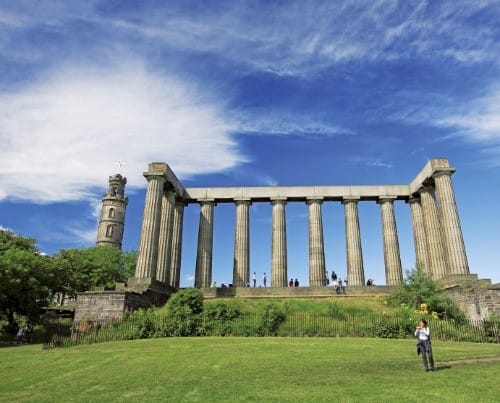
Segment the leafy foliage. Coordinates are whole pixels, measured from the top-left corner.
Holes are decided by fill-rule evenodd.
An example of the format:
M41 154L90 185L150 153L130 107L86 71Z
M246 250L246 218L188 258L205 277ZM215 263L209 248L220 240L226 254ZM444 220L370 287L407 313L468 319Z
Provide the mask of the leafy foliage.
M6 317L9 331L14 331L16 326L15 315L24 315L33 321L37 321L40 310L48 302L50 295L50 290L54 283L49 258L39 253L34 239L21 237L3 229L0 233L0 315Z
M136 252L123 252L114 247L108 246L100 246L84 249L76 249L60 250L53 258L52 263L57 282L54 291L60 294L60 303L62 304L66 296L76 297L77 293L87 291L94 287L103 287L106 289L112 289L117 282L123 282L133 275Z
M193 288L182 290L174 294L169 301L167 305L168 310L170 313L174 313L178 310L184 310L186 307L194 315L200 314L203 310L203 294L200 290Z
M261 318L261 322L257 330L257 334L263 336L270 336L277 335L277 333L281 323L285 320L285 315L281 309L277 305L273 304L268 304L270 305L265 306L262 312Z
M453 304L449 297L437 282L433 281L419 266L418 268L406 271L406 277L399 289L390 295L387 300L391 306L398 307L404 305L420 311L424 315L434 312L437 315L444 318L451 318L462 319L463 315ZM423 306L425 309L421 309Z

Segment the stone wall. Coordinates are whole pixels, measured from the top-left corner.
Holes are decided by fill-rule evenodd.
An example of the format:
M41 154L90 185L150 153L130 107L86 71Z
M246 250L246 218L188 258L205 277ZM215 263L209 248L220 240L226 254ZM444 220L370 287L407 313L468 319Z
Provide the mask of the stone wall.
M500 318L500 284L492 284L490 280L486 279L478 279L476 275L456 275L440 280L441 285L445 288L452 300L465 315L469 320L484 320L495 316Z
M78 294L76 305L74 322L79 322L83 320L89 319L100 322L120 320L125 312L130 312L137 309L164 305L167 301L170 294L160 293L150 290L141 293L126 291L90 291Z
M472 320L482 320L490 318L494 316L500 317L500 285L495 285L483 288L464 288L458 285L447 289L447 290L452 300L467 317Z

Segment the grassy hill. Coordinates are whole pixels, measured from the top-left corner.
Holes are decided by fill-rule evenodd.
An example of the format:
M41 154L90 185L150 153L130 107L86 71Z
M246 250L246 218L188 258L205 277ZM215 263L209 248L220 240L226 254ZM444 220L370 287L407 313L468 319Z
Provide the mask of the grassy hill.
M111 402L116 401L227 402L241 401L320 402L342 401L415 402L427 401L456 402L468 401L498 402L498 375L500 371L500 346L495 344L460 343L435 341L433 345L437 371L426 373L415 351L415 340L401 340L334 338L268 338L211 337L207 338L169 338L106 343L50 350L42 350L40 345L0 348L0 401L46 402L59 401Z

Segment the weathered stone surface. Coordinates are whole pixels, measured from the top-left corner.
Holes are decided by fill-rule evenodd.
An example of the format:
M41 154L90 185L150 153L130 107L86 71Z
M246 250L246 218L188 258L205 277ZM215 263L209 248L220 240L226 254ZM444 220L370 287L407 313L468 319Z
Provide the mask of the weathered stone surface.
M109 177L109 185L107 193L102 198L102 208L97 233L97 239L96 246L113 246L121 249L124 231L126 207L129 199L125 196L125 187L127 180L119 174L117 174Z

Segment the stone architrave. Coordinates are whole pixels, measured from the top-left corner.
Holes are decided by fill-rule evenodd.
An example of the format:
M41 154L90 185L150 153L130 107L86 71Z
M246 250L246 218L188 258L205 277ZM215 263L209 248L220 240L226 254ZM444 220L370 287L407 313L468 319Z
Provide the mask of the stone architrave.
M309 282L310 286L324 286L326 283L326 271L323 232L322 213L321 211L322 199L318 199L308 199L307 202L309 213Z
M170 271L170 283L174 288L179 288L180 284L180 273L182 250L182 242L183 222L184 208L186 204L183 200L176 200L174 208L173 219L173 224L171 248Z
M160 225L161 209L163 190L165 182L165 178L163 173L147 172L144 175L148 181L141 233L135 274L135 278L140 279L156 279L156 272L158 253L158 244Z
M205 288L211 286L212 276L212 265L213 243L213 217L215 202L214 200L200 200L201 205L200 212L200 216L197 254L195 274L195 288Z
M272 247L271 270L271 287L287 287L287 256L286 233L286 223L285 212L286 198L276 198L271 199L272 209Z
M436 172L433 177L434 179L439 210L439 214L445 251L447 259L449 274L469 274L469 267L461 227L451 179L451 174L456 170L452 168L444 168Z
M356 286L361 286L365 284L365 280L360 230L358 210L357 204L360 198L344 198L342 202L344 206L345 220L346 242L347 275L349 285Z
M447 275L447 268L445 254L442 239L441 230L436 203L434 197L434 187L426 186L420 190L420 195L423 217L425 231L427 242L428 261L432 278L437 280Z
M234 254L233 277L233 286L238 287L245 287L250 281L250 252L249 215L249 207L251 203L250 199L235 199L236 209L236 218L235 235Z
M393 202L396 197L381 197L378 201L381 207L381 212L383 235L385 268L386 272L386 281L387 285L398 285L402 283L402 270L399 247Z
M430 266L428 258L428 248L422 209L420 198L414 197L410 197L408 201L410 208L412 220L412 226L414 242L416 266L422 269L426 274L430 275Z
M157 281L170 285L170 269L171 247L173 223L173 215L176 195L174 191L170 190L166 190L162 197L161 219L160 224L160 231L158 247L158 258L156 276Z

